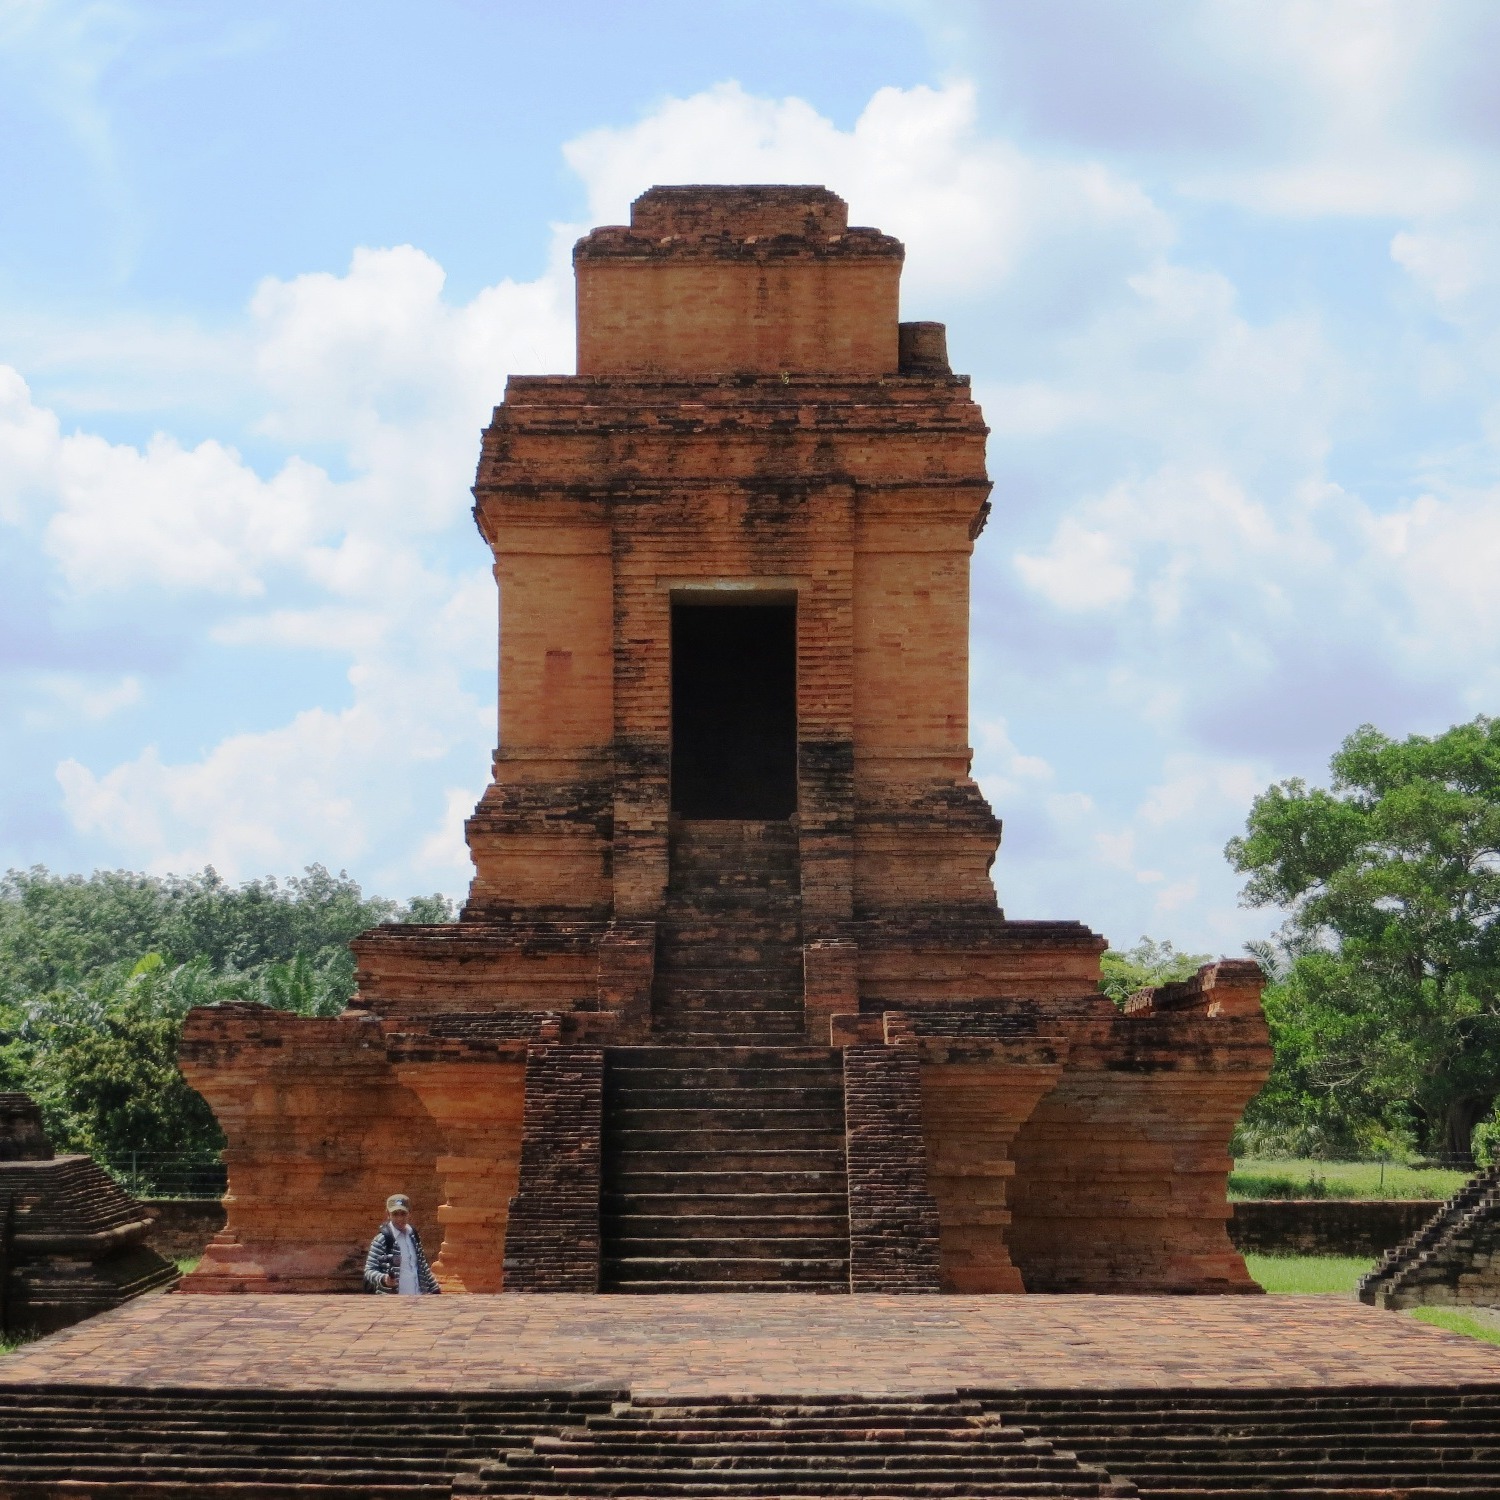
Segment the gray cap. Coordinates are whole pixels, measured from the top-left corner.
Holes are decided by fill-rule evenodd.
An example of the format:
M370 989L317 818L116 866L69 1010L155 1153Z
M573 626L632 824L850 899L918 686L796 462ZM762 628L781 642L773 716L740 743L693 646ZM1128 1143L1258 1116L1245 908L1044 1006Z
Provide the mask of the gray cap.
M398 1210L410 1211L410 1198L403 1194L392 1194L386 1201L386 1208L388 1213Z

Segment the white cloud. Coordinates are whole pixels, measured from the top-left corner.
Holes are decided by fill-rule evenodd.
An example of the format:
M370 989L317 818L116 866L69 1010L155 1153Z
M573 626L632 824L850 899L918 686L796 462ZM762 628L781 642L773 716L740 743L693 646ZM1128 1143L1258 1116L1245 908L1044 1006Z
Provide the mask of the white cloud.
M849 202L852 222L874 225L905 240L908 256L903 286L914 297L980 290L1016 273L1023 260L1050 244L1069 243L1076 253L1093 237L1125 238L1134 244L1162 246L1170 235L1168 223L1139 188L1096 164L1040 159L979 130L974 84L960 80L942 87L880 88L849 131L842 131L801 99L754 98L732 81L685 99L671 99L633 126L597 129L568 144L564 155L588 187L590 215L597 222L627 222L630 201L653 183L808 181L831 186Z
M467 881L472 876L472 866L465 838L465 822L473 811L483 791L482 787L453 787L446 790L443 812L437 829L421 844L416 857L416 866L454 884Z
M1041 555L1016 554L1015 565L1026 584L1061 609L1072 610L1105 608L1126 602L1135 590L1132 570L1115 549L1115 539L1102 530L1087 529L1075 517L1064 519L1047 551Z
M54 413L33 405L29 388L17 370L0 363L0 520L16 526L22 522L35 500L43 503L52 478L60 442L59 423Z
M355 701L341 712L312 707L272 731L229 735L199 760L171 765L154 746L100 775L70 757L56 768L65 807L74 827L130 854L132 860L156 872L198 868L209 863L231 880L319 861L341 867L368 858L394 827L406 825L434 798L422 779L422 763L441 761L471 743L484 710L462 687L451 664L437 663L424 673L358 665L350 672Z
M27 729L49 729L79 723L98 723L141 701L143 694L142 683L137 676L127 674L107 684L75 673L43 672L33 676L29 684L42 701L22 710L21 721Z

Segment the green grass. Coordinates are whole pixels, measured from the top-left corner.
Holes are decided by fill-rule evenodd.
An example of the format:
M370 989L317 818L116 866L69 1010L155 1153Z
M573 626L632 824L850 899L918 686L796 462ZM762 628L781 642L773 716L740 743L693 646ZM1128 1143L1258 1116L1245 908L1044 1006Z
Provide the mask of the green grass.
M1413 1310L1411 1315L1419 1321L1491 1344L1500 1345L1500 1328L1481 1321L1454 1308L1424 1307Z
M1245 1260L1251 1275L1269 1294L1332 1294L1353 1295L1358 1280L1374 1263L1364 1257L1278 1256L1247 1254Z
M201 1256L183 1257L176 1258L174 1263L180 1275L186 1276L200 1263Z
M1307 1198L1360 1199L1414 1199L1443 1200L1453 1195L1465 1180L1464 1172L1438 1168L1415 1168L1393 1163L1363 1162L1329 1162L1300 1159L1274 1160L1248 1159L1237 1160L1229 1180L1230 1199Z

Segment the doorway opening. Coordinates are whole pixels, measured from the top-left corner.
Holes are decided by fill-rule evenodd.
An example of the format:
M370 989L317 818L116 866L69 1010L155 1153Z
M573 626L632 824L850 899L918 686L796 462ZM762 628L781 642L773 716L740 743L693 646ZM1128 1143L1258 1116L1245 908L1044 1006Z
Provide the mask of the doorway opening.
M796 612L794 603L713 604L673 603L671 613L672 704L671 811L686 819L783 820L796 810Z

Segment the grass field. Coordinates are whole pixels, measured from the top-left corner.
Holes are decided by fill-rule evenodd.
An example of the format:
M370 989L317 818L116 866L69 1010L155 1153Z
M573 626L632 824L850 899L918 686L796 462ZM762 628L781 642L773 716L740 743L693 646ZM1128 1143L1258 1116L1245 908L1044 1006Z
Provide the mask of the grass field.
M1237 1159L1229 1180L1230 1199L1307 1198L1362 1199L1447 1199L1466 1181L1463 1172L1438 1168L1414 1168L1392 1163L1364 1162L1329 1162L1297 1159L1271 1160Z
M1362 1257L1275 1256L1247 1254L1245 1258L1250 1274L1270 1294L1340 1294L1352 1296L1360 1276L1371 1268L1372 1262Z
M1417 1308L1411 1315L1422 1322L1492 1344L1500 1345L1500 1325L1458 1309L1457 1308Z

